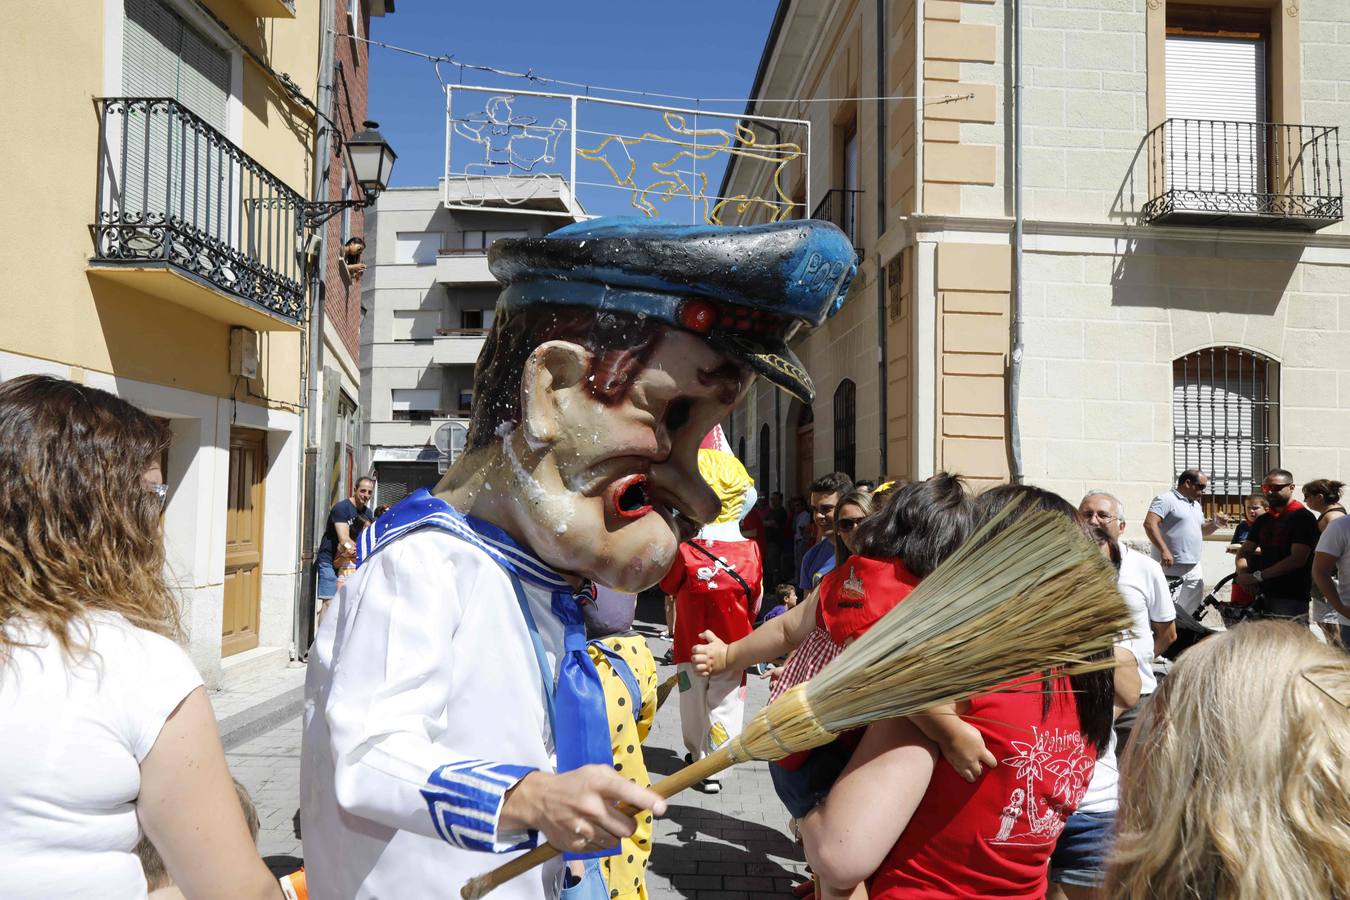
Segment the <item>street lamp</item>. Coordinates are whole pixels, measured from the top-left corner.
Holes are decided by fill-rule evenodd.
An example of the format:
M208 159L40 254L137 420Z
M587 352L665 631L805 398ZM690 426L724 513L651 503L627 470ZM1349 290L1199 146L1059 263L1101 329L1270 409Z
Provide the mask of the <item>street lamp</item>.
M364 195L359 199L345 199L337 201L319 201L306 203L304 209L304 226L311 229L318 227L345 209L369 207L373 205L378 195L387 188L396 154L378 131L378 123L368 120L363 123L363 130L353 135L344 142L347 160Z
M392 149L377 130L378 122L364 121L362 131L351 136L346 142L347 153L358 184L367 195L374 196L386 189L396 156Z

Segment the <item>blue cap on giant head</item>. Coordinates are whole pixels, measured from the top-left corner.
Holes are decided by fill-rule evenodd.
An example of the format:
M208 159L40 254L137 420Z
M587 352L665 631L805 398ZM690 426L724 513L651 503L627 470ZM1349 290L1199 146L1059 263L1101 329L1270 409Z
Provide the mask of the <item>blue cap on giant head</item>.
M743 363L779 387L809 403L815 397L812 381L786 342L801 325L817 326L839 309L857 268L857 255L849 239L833 224L817 220L796 220L752 226L676 225L649 219L609 217L569 225L541 238L499 240L493 244L488 257L492 274L505 285L498 302L506 312L534 304L578 306L655 318L703 338L714 348Z

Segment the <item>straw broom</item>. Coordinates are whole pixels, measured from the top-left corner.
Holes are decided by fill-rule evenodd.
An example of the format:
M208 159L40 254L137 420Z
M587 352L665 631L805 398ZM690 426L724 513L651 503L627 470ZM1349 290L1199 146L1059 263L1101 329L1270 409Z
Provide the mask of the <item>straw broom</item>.
M876 721L915 714L941 703L953 702L986 692L1011 679L1052 670L1069 674L1113 666L1109 650L1131 621L1116 587L1116 574L1080 529L1060 513L1034 511L997 532L1000 520L1018 510L1014 504L980 529L912 592L818 674L758 711L740 734L712 754L653 785L653 790L666 799L733 765L751 760L774 760L831 742L837 734ZM507 881L563 852L546 843L467 883L460 889L463 900L477 900Z

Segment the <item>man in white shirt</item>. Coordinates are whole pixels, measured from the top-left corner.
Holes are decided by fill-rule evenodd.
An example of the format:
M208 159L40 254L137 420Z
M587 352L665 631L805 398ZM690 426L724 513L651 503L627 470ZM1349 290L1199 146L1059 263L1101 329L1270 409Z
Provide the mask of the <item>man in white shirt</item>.
M1176 610L1161 567L1150 557L1131 549L1122 540L1119 544L1121 554L1118 587L1131 613L1132 625L1126 643L1140 663L1141 695L1148 696L1157 687L1150 660L1165 651L1176 639ZM1126 528L1123 505L1115 495L1101 490L1093 490L1083 497L1079 507L1080 514L1091 523L1100 526L1119 541Z
M587 649L582 605L592 602L588 580L633 593L658 582L687 538L719 511L718 499L697 472L697 450L702 437L728 413L757 373L809 404L814 389L784 339L797 324L820 325L847 288L857 260L848 238L829 224L804 220L734 229L601 219L562 228L547 237L498 241L488 256L493 274L505 285L475 375L474 405L466 451L433 491L417 491L362 532L358 573L340 591L310 654L302 757L301 808L307 878L313 896L325 898L436 898L455 895L463 882L503 862L486 854L523 852L543 838L598 877L593 862L635 829L618 804L661 812L665 803L613 769L603 690ZM544 900L560 895L564 864L555 860L496 889L500 900Z
M1206 520L1200 501L1208 487L1209 477L1198 469L1188 469L1179 474L1175 488L1154 498L1144 521L1144 531L1157 551L1165 575L1170 578L1178 577L1182 580L1174 602L1188 613L1194 614L1205 596L1201 557L1204 537L1226 524L1226 519L1221 513L1212 520Z

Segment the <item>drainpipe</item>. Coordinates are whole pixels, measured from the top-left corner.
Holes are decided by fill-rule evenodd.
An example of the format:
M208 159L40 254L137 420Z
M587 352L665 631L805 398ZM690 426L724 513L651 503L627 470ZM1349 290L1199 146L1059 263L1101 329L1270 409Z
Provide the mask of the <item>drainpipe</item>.
M886 104L881 98L887 95L886 64L885 54L886 42L885 0L876 0L876 85L877 177L876 232L877 290L878 344L879 451L880 471L875 475L882 480L888 475L888 405L887 360L886 272L880 257L880 239L885 230L887 186L886 179L887 140L885 114Z
M1012 39L1014 60L1013 71L1013 107L1014 209L1011 293L1011 350L1008 387L1008 417L1011 482L1020 484L1024 481L1019 414L1021 369L1024 350L1023 335L1023 164L1022 35L1022 0L1012 0L1011 11L1014 17Z
M302 567L294 605L293 642L295 659L305 659L312 637L313 607L317 584L316 549L319 473L319 419L321 412L319 375L323 355L324 287L323 282L327 227L326 223L313 231L317 246L309 276L310 313L307 338L308 348L307 367L304 375L308 396L305 444L300 473L303 492L300 558ZM331 26L335 23L334 0L320 0L321 46L315 105L320 110L331 110L332 104L335 35ZM317 130L314 163L312 197L316 200L326 200L328 184L325 171L329 163L330 131L324 119L316 117Z

